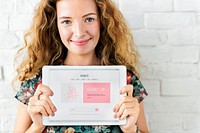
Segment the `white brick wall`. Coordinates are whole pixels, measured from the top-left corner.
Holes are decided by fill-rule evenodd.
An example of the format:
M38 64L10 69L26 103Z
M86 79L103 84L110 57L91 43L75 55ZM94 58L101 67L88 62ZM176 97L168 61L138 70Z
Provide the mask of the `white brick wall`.
M141 60L144 66L141 69L142 82L150 94L145 100L146 115L151 133L200 133L200 59L200 0L114 0L120 8L128 22L141 55ZM0 133L12 133L15 118L17 101L14 98L14 92L11 86L11 81L13 77L13 61L16 50L21 44L24 31L30 24L33 11L33 7L41 0L1 0L0 3L0 59Z
M163 12L168 11L172 11L173 3L172 5L172 0L130 0L132 1L128 0L119 0L119 4L121 9L122 9L123 12L129 12L133 13L138 12L159 12L159 11Z
M199 38L200 32L200 23L197 24L199 25L192 27L186 27L178 29L173 29L166 31L168 36L168 40L166 42L167 44L172 45L198 45L199 47L200 43L200 36Z
M146 27L146 28L151 29L161 29L165 30L166 29L183 28L194 26L195 26L196 22L196 18L194 14L192 13L176 13L172 12L170 13L149 13L145 15Z
M0 80L4 79L3 78L3 76L2 71L3 73L2 67L0 67Z
M172 47L171 50L171 56L172 62L183 63L198 63L199 59L199 47L193 46L185 46L179 47L181 46L174 46L176 47Z
M200 6L198 5L200 5L200 1L198 0L174 0L174 7L175 9L173 10L178 11L199 11L200 10Z
M200 63L199 61L198 68L198 77L200 80Z
M185 78L187 79L175 79L163 80L162 82L161 95L164 96L196 96L196 97L200 95L200 90L199 88L200 84L199 80L195 79L191 79Z

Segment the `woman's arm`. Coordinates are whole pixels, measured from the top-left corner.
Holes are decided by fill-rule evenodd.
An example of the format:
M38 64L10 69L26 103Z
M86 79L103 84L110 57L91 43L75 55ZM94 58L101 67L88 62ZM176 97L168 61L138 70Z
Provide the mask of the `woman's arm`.
M42 133L45 128L45 127L42 123L42 115L47 116L47 117L51 115L52 116L54 116L54 112L56 112L56 108L49 97L53 95L53 93L49 87L43 85L39 85L36 90L35 94L29 99L28 106L23 104L23 103L18 102L18 109L15 127L14 129L14 133Z
M137 122L136 123L137 127L139 128L141 133L149 133L149 130L147 125L144 111L144 106L142 101L139 106L140 110Z
M44 129L44 127L37 127L33 124L31 119L27 111L27 105L24 104L20 102L18 102L18 109L17 113L16 118L14 129L14 133L33 133L37 132L38 133L43 131Z

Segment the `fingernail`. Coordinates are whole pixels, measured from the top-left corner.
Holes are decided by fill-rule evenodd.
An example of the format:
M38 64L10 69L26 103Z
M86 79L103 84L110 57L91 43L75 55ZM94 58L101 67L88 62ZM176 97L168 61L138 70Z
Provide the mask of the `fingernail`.
M117 114L114 114L114 118L117 118Z
M122 94L122 91L120 89L120 94Z
M120 118L121 117L118 113L117 117Z
M58 111L57 110L56 106L55 108L54 106L54 112Z
M117 111L116 110L115 106L113 109L113 112Z
M55 114L54 112L51 116L53 116L51 117L55 116Z

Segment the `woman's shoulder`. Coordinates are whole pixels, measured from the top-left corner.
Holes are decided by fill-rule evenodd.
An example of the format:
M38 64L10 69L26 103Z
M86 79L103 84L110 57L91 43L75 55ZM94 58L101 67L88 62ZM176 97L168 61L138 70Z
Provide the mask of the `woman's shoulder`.
M42 75L40 72L39 74L37 74L33 77L24 81L21 83L21 87L28 87L26 88L34 87L35 88L34 84L35 85L37 85L40 81L41 83Z
M134 73L134 72L129 69L127 69L127 84L129 84L133 85L133 89L134 89L133 93L133 97L136 97L140 103L148 94L145 88L140 80Z
M28 104L29 98L34 95L35 92L37 87L42 81L42 74L40 73L34 76L34 77L29 79L22 82L18 91L16 95L15 96L16 99L25 104Z

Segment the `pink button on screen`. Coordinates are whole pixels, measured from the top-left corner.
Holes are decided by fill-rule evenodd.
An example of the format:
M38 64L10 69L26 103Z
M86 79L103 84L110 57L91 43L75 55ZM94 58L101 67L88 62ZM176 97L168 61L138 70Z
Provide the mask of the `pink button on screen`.
M110 83L83 83L83 102L86 103L110 103Z

